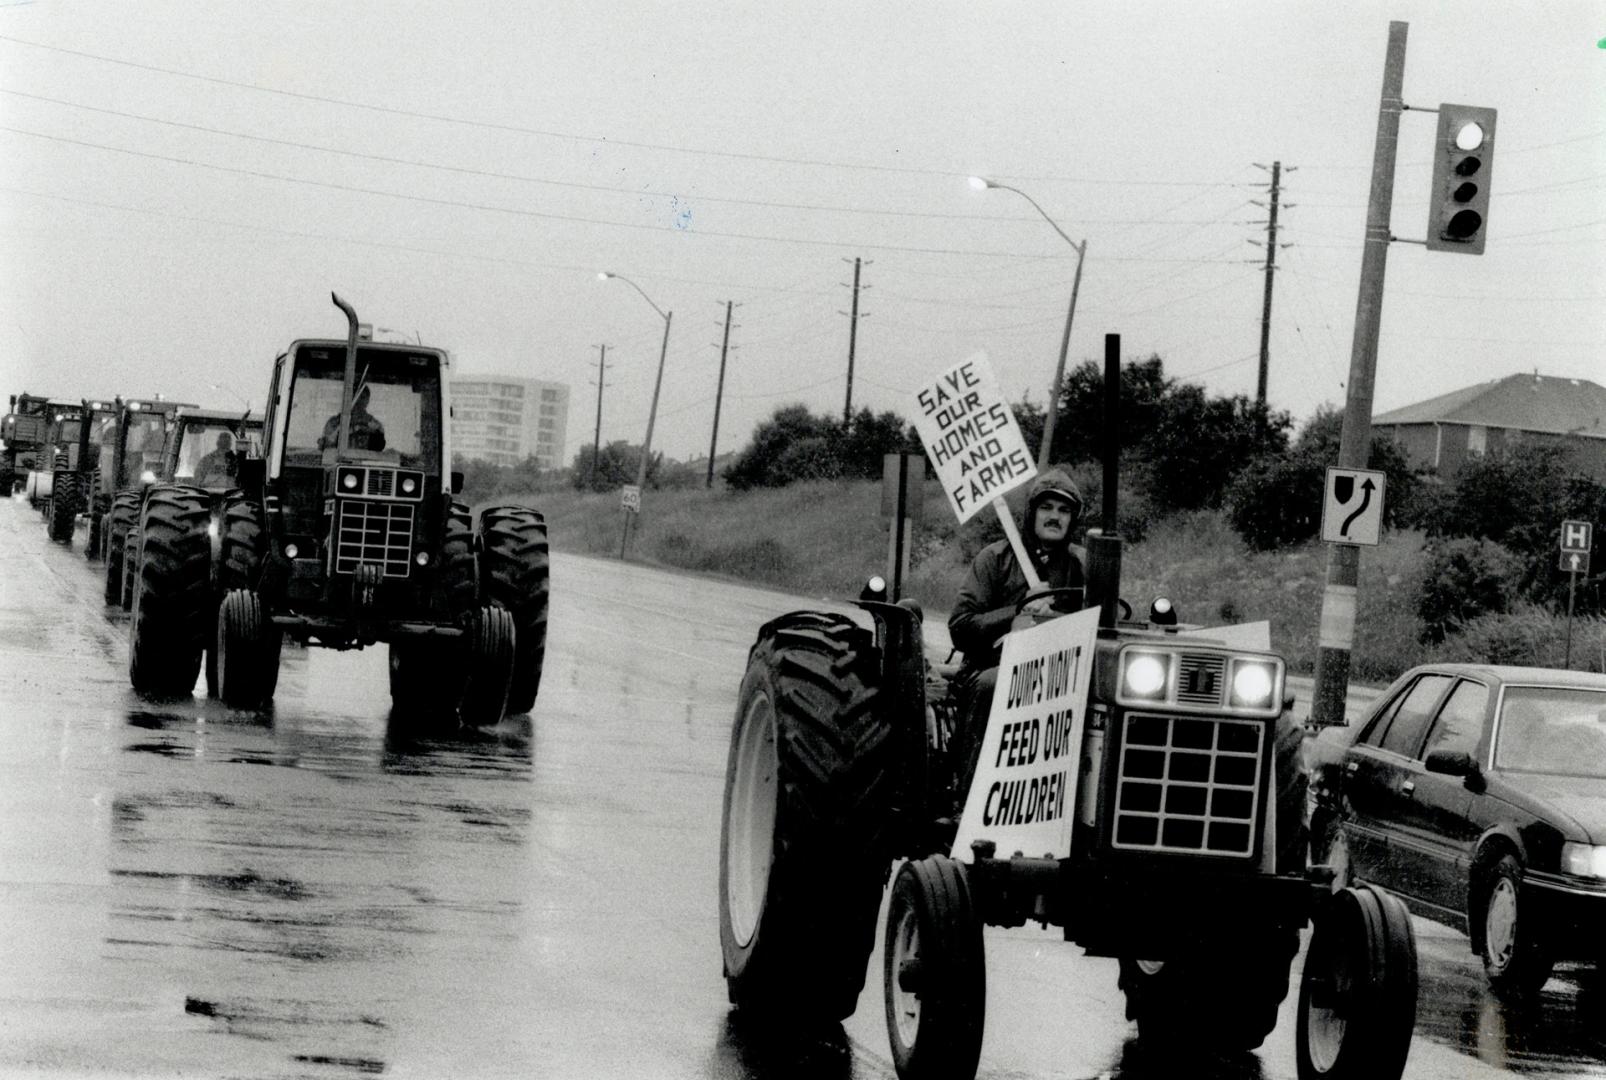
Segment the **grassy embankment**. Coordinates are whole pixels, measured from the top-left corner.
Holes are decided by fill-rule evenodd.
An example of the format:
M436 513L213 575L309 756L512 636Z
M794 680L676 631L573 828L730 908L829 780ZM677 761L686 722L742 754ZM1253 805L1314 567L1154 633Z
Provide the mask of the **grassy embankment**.
M740 494L723 490L649 491L640 529L631 544L631 559L761 584L811 597L852 598L868 575L885 570L888 532L879 517L879 482L817 482ZM1140 614L1156 594L1172 597L1183 620L1208 625L1269 619L1274 647L1286 656L1292 670L1309 673L1314 663L1327 552L1319 542L1268 554L1249 551L1218 512L1202 512L1163 520L1124 550L1122 593ZM1436 652L1419 642L1414 600L1425 560L1420 533L1393 533L1377 548L1363 552L1353 679L1384 683L1409 666L1433 657L1561 665L1560 622L1533 611L1507 617L1496 634L1453 641ZM534 505L546 515L552 547L561 552L618 556L622 518L617 493L583 494L566 489L506 500ZM947 612L968 564L958 530L938 487L928 483L925 522L915 537L915 559L906 591L933 612ZM1606 620L1576 620L1573 629L1573 664L1600 670L1606 643Z

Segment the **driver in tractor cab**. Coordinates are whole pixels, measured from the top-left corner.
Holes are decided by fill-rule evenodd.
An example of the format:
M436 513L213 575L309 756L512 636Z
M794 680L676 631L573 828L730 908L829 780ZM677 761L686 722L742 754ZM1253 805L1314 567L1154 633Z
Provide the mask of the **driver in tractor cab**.
M381 451L385 449L386 441L383 424L367 410L372 388L365 382L353 397L350 421L349 447L356 450ZM337 448L339 437L340 415L338 412L327 420L318 444L320 450Z
M215 449L202 456L197 463L194 478L196 485L204 486L226 485L232 482L235 474L234 447L234 436L227 431L218 433Z
M1076 595L1041 596L1025 601L1030 587L1008 539L1001 539L982 548L974 558L948 622L952 643L965 657L952 685L957 707L956 745L969 749L959 760L969 760L969 770L960 779L960 798L968 788L991 705L1003 641L1017 612L1040 615L1078 610L1083 601ZM1064 468L1053 465L1032 480L1021 525L1022 540L1046 589L1085 590L1085 550L1070 540L1083 512L1084 497Z

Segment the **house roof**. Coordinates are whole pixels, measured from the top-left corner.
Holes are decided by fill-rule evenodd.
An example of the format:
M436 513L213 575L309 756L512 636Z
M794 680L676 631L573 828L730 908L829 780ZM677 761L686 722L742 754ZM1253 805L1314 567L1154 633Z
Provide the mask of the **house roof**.
M1446 422L1606 439L1606 388L1589 380L1552 377L1535 373L1514 375L1475 385L1372 417L1373 426Z

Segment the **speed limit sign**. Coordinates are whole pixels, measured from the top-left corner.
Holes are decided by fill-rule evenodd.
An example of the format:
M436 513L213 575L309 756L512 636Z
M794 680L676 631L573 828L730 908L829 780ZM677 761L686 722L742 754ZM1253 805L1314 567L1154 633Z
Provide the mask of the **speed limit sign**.
M640 513L640 507L641 489L638 485L628 484L621 487L621 505L624 510L631 513Z

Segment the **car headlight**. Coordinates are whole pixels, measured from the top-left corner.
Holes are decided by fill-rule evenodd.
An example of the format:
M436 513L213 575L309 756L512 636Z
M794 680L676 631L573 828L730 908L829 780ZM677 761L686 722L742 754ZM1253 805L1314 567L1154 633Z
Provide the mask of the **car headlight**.
M1247 708L1262 708L1270 704L1275 687L1275 665L1261 661L1241 660L1235 662L1231 680L1230 706Z
M1123 654L1122 685L1125 696L1157 701L1166 699L1170 675L1171 659L1168 654L1129 651Z
M1572 876L1606 879L1606 847L1571 842L1563 843L1561 855L1561 871Z

